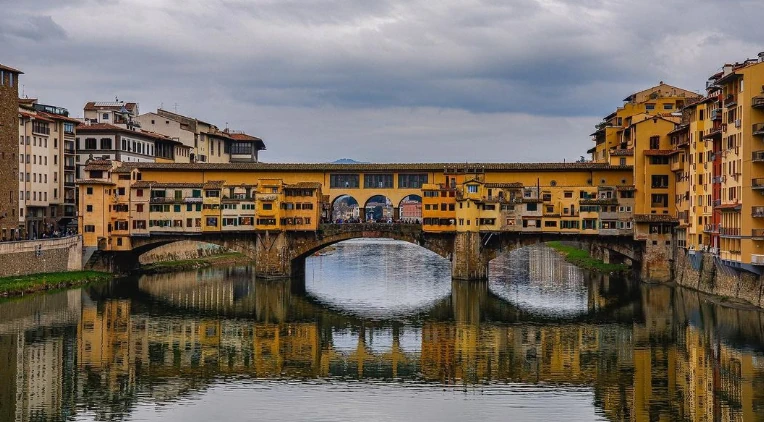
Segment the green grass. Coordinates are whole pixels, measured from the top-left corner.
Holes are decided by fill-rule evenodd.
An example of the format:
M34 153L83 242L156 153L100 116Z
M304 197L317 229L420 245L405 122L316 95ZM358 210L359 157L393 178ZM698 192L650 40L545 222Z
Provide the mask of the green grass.
M600 260L594 258L586 251L571 246L565 245L558 241L545 243L559 252L564 256L566 261L580 268L593 271L609 273L626 271L630 268L623 264L611 264L605 263Z
M0 294L5 296L47 290L76 286L99 281L106 281L113 278L113 274L94 271L76 271L72 272L63 272L36 274L31 275L0 277Z

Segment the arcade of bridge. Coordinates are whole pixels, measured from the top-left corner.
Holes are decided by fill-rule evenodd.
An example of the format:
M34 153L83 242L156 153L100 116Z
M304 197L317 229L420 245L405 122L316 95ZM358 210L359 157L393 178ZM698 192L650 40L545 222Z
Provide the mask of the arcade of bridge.
M329 197L330 204L343 195L352 196L361 207L371 198L378 195L386 196L396 208L404 198L410 195L422 195L421 188L400 188L400 175L419 174L427 176L428 183L445 184L448 178L468 174L480 174L485 183L520 183L524 186L593 187L604 185L633 185L632 166L614 166L597 163L486 163L480 164L446 163L382 164L278 164L274 163L220 164L199 163L194 164L124 163L117 172L124 173L134 169L140 170L142 179L165 183L200 183L223 180L226 185L255 184L264 179L278 179L287 185L303 182L316 182L322 184L322 194ZM331 187L331 176L339 174L358 175L358 187ZM366 188L366 176L392 174L392 187Z

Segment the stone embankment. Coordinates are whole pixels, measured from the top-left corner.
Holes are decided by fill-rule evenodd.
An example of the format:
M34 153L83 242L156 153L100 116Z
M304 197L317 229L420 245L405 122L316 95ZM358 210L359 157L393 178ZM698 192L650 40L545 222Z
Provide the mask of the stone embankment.
M747 303L760 307L764 307L764 279L760 276L744 271L738 271L722 264L717 256L699 251L688 251L680 250L675 253L674 268L674 280L676 284L713 295L718 296L721 302L730 302Z

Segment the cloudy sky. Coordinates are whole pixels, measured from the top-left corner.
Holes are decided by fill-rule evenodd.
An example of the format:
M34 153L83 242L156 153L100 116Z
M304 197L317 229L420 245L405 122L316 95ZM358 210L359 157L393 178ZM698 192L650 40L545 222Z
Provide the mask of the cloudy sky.
M666 0L662 1L604 0L0 0L0 63L25 71L21 81L27 96L68 108L74 117L81 116L85 101L137 101L143 113L163 107L264 138L267 145L264 162L319 162L348 157L363 161L557 161L578 159L591 146L592 127L628 94L664 81L693 91L703 88L705 79L725 62L740 61L764 50L761 0Z

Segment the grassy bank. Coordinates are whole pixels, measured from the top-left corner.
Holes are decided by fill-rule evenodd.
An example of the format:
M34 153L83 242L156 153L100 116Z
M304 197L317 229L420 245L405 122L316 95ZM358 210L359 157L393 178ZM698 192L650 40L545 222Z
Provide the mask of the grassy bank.
M587 251L563 244L562 242L556 241L546 243L546 245L552 247L564 256L566 261L580 268L593 271L607 273L627 271L629 267L622 264L611 264L605 263L600 260L593 258Z
M10 296L19 295L49 290L73 287L79 286L94 282L108 281L113 278L113 274L94 271L78 271L74 272L64 272L48 273L18 276L0 277L0 296Z
M238 265L243 265L251 263L250 259L244 255L236 252L228 252L195 259L159 262L145 265L141 267L141 272L148 273L163 273L188 270L215 266Z

